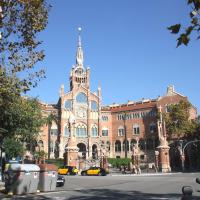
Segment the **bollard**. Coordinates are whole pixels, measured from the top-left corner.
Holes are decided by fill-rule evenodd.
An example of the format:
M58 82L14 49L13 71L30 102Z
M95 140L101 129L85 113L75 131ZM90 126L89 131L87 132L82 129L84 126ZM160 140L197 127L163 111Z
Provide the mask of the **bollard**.
M196 183L200 184L200 178L198 178L200 177L196 178Z
M192 196L193 190L191 186L184 186L183 185L182 190L183 195L181 200L190 200Z

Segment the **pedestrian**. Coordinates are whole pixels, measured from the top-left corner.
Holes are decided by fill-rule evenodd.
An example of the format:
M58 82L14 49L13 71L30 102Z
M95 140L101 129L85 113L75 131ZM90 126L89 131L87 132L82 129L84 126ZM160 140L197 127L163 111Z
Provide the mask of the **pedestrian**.
M124 166L126 165L122 166L122 174L126 174L126 166Z
M132 173L135 174L136 174L136 167L133 163L132 169Z
M141 174L141 171L140 166L137 166L137 174Z
M157 174L157 169L155 165L153 163L152 168Z

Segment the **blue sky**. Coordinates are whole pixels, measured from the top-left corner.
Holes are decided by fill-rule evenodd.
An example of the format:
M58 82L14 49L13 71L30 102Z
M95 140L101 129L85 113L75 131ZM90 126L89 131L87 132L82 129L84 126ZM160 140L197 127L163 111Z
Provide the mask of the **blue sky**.
M195 40L187 47L182 47L176 48L176 37L167 30L168 26L181 22L186 25L189 20L187 4L185 0L172 0L162 1L150 0L146 1L132 0L62 0L50 1L52 7L49 19L49 23L46 30L38 36L44 41L42 46L45 50L46 56L44 62L39 64L46 69L46 74L47 78L40 82L36 89L32 89L29 95L36 96L43 101L49 103L56 103L59 96L59 89L61 84L65 84L65 92L69 91L69 73L72 66L75 62L75 58L77 43L78 27L82 27L82 42L84 53L84 63L86 67L90 65L91 73L91 91L96 91L99 84L102 88L103 106L114 103L126 103L128 100L137 101L143 98L155 98L161 95L165 94L167 86L173 83L176 91L189 97L189 99L199 110L200 106L200 84L199 73L200 75L199 55L200 41Z

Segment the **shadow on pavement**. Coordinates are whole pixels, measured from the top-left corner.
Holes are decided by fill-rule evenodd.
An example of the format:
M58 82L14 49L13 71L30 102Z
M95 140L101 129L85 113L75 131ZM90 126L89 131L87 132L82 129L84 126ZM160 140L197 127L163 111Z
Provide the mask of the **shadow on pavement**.
M166 200L170 199L171 200L181 200L182 196L181 194L159 194L143 193L136 191L126 191L126 194L124 191L122 192L119 190L100 189L96 189L92 190L84 190L82 195L71 198L69 199L74 200L78 199L81 200L90 200L94 199L98 200L102 200L106 199L111 200L120 200L122 199L127 200L131 199L129 200L160 200L158 199ZM200 198L198 197L194 197L191 199L197 199L199 200ZM87 196L85 195L86 193L87 195Z
M80 190L74 195L69 197L67 193L69 192L67 190L65 195L60 195L56 194L55 196L52 192L52 194L49 193L47 196L42 194L34 196L16 196L10 199L20 200L18 199L35 200L52 200L56 199L65 200L123 200L173 200L181 200L183 195L179 194L159 194L143 193L136 191L129 191L123 192L119 190L101 189L93 189L91 190ZM200 197L194 196L191 198L188 199L190 200L200 200Z

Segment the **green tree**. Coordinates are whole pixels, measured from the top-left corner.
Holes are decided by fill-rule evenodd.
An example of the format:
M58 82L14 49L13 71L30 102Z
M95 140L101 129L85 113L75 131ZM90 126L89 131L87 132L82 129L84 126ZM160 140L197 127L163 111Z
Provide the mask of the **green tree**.
M15 101L12 104L9 100L7 106L7 108L3 107L5 106L4 104L0 104L0 111L1 113L0 118L0 122L1 126L4 130L8 130L6 132L2 133L2 138L9 137L17 139L19 139L24 142L31 143L36 139L39 133L41 127L44 122L43 118L42 117L42 113L41 108L37 100L38 99L31 99L18 96L16 96L11 100Z
M23 157L24 153L24 149L23 144L19 141L16 140L12 138L8 138L8 137L4 139L3 146L5 150L6 157L9 159L15 158L19 156L22 157Z
M50 159L50 153L51 139L51 132L52 124L54 121L57 125L58 124L58 120L56 114L52 112L46 117L45 122L46 120L46 124L48 127L48 159Z
M36 63L44 59L44 51L39 48L39 46L42 42L37 39L37 34L46 28L48 20L48 12L50 7L45 0L31 0L27 1L13 0L5 0L0 2L0 35L1 33L0 42L0 56L1 54L0 65L1 73L3 73L9 77L18 77L18 79L14 80L18 82L15 89L20 89L21 92L26 91L33 87L37 86L37 80L44 77L44 70L35 71ZM22 74L19 79L19 73Z
M35 159L36 159L36 163L40 164L41 162L45 162L46 156L47 158L47 153L43 150L38 150L40 151L36 151L34 155Z
M170 139L174 134L174 136L183 137L191 134L195 132L196 131L197 125L195 121L193 120L189 120L190 113L189 113L191 106L191 105L188 101L184 100L182 100L177 104L171 105L168 107L168 111L164 116L166 123L167 132Z
M0 2L0 80L0 124L1 140L7 136L15 138L19 138L23 141L31 141L38 132L39 128L41 116L38 106L35 100L26 100L20 97L22 93L28 91L32 87L36 87L39 80L44 77L44 70L36 70L35 67L39 65L37 64L44 59L44 51L39 47L42 41L38 40L38 33L45 29L48 22L48 15L50 7L45 0L4 0Z
M189 17L190 19L190 23L185 27L184 28L182 24L176 24L169 27L167 28L170 30L172 34L179 34L177 40L177 47L183 44L187 46L190 40L190 37L192 33L196 33L197 34L196 38L199 39L200 39L200 0L187 0L187 3L190 7Z
M187 138L190 140L200 140L200 117L199 115L195 121L196 128L195 132L191 135L190 134Z

